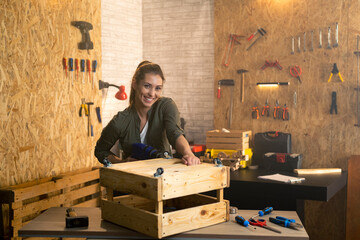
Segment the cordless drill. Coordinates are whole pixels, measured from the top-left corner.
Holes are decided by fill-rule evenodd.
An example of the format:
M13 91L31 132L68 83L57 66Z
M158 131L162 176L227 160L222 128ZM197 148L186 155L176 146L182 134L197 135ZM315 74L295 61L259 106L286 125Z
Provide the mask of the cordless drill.
M131 157L140 160L152 159L157 158L167 158L169 155L169 153L165 151L163 152L151 146L145 144L139 143L135 143L133 144L132 145L132 153Z
M82 41L78 43L78 48L84 50L82 49L90 50L88 49L93 49L93 43L90 39L90 36L89 31L93 29L93 27L91 23L83 21L72 21L71 24L72 25L80 30L80 31L82 35Z

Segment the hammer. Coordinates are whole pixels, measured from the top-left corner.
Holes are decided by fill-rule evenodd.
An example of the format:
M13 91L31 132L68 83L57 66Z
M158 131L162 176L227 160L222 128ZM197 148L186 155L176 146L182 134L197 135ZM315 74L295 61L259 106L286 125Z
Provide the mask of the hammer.
M225 86L234 86L234 80L232 79L223 79L218 81L218 88L217 97L220 98L220 90L222 85ZM230 102L229 119L229 129L231 129L232 118L232 114L233 98L233 87L231 90Z
M94 136L93 131L93 127L91 123L91 119L90 112L91 114L90 107L90 106L94 104L93 102L86 102L86 103L88 106L88 135L89 137L91 132L91 136Z
M241 102L244 102L244 73L249 71L244 69L241 69L237 70L238 75L239 74L242 74L242 83L241 87L242 85L241 90Z
M67 214L66 215L66 228L73 228L84 227L88 227L89 223L89 219L88 216L78 216L73 208L69 208L67 209L66 210Z

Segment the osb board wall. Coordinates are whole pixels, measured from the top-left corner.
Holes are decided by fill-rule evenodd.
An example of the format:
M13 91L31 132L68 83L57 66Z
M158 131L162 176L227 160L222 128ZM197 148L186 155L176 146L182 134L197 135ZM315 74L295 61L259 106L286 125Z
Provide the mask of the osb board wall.
M83 59L98 60L96 79L101 79L101 23L100 0L63 1L59 0L3 0L0 4L0 55L0 180L0 187L21 183L36 179L95 165L97 161L93 155L93 149L101 131L101 125L96 119L95 107L101 105L101 96L96 84L93 90L90 83L82 84L76 79L73 87L70 83L70 79L65 79L62 64L62 57L75 58ZM77 49L77 45L82 37L79 29L71 25L71 21L86 21L92 23L94 29L90 31L90 38L94 45L94 49L89 51ZM94 102L91 108L91 120L94 127L94 137L88 137L86 117L79 118L78 114L82 97L88 102Z
M240 0L214 1L215 73L215 90L220 79L235 79L234 89L232 123L231 129L246 129L254 132L277 131L288 132L292 134L292 152L304 154L303 168L329 167L339 167L346 170L348 157L354 154L359 154L360 150L359 146L360 128L354 127L356 120L356 100L357 68L356 57L353 53L356 49L356 38L360 31L359 1L351 0ZM227 128L230 103L230 87L224 85L221 89L221 99L217 99L214 91L214 124L216 129ZM271 117L261 117L257 120L251 118L252 108L256 103L260 111L268 98L272 115L276 98L282 106L286 103L290 110L290 121L275 120ZM314 229L310 230L310 235L316 231L324 236L332 236L339 240L344 233L344 212L341 207L339 220L335 220L326 230ZM229 34L237 34L243 36L240 40L240 44L234 45L229 67L225 67L222 63L224 54L228 43ZM321 208L330 210L336 208L335 203L313 205L310 201L306 206L305 213L307 217L307 222L311 223L317 213L306 209L312 210ZM246 40L259 26L268 31L264 38L260 39L249 51L245 51L250 43ZM331 44L334 44L335 22L339 22L339 47L326 50L327 42L327 27L331 25ZM256 82L290 82L290 86L282 86L275 89L266 89L257 87ZM240 102L240 85L241 75L237 74L237 69L245 69L249 71L245 75L245 102ZM302 85L290 75L289 70L293 65L299 65L302 69ZM330 83L327 82L334 64L336 62L344 80L343 84L335 75ZM297 53L297 41L295 41L295 54L291 55L291 36L301 36L301 52ZM331 97L331 91L336 91L338 114L330 115ZM261 70L266 60L274 63L277 59L283 68L282 70L272 67ZM309 51L311 31L314 31L314 51ZM319 29L322 29L322 48L318 48L319 42ZM303 51L303 35L306 31L306 52ZM326 220L332 216L323 211L320 216ZM344 194L334 202L345 203ZM293 102L294 91L297 96L297 105Z

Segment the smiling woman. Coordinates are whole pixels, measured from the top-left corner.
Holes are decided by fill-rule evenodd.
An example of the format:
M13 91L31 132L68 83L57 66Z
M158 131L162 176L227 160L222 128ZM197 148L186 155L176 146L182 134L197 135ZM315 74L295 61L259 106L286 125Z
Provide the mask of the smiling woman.
M170 98L161 97L163 86L165 80L164 75L159 65L146 61L142 61L138 66L132 79L130 97L130 106L116 115L103 130L100 138L97 142L95 149L95 155L102 164L105 158L113 163L137 160L132 157L137 154L132 152L134 143L141 143L149 145L161 151L171 153L171 146L175 147L176 151L181 154L184 164L190 165L199 164L200 160L193 154L187 141L184 136L184 132L180 125L179 111L174 101ZM110 150L117 140L119 140L120 148L124 151L125 159L123 160L114 155Z

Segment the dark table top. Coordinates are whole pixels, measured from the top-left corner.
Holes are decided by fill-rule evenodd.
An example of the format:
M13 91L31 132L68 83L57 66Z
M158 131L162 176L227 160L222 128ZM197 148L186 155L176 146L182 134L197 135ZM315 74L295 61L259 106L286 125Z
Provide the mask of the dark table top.
M241 169L231 173L230 176L231 181L230 184L230 189L235 188L240 188L244 193L248 190L252 192L261 192L262 195L267 194L272 195L281 193L284 194L291 194L294 198L298 199L311 200L328 201L340 190L347 185L347 171L343 171L340 173L299 175L291 172L282 172L268 171L259 169L255 170L245 169ZM285 183L276 181L259 179L258 176L270 175L271 174L278 173L289 176L304 177L305 181L298 183Z

